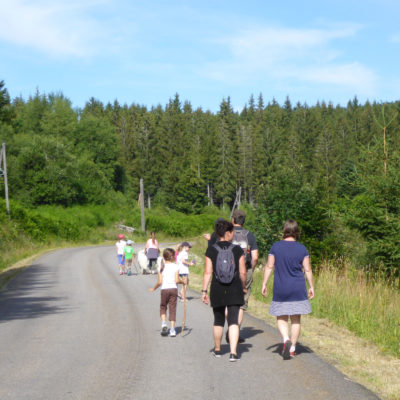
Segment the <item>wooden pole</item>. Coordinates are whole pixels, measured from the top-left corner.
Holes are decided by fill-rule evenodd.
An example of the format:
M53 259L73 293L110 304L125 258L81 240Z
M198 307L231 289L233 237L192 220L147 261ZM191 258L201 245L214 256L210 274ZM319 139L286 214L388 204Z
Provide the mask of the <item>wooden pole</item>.
M143 184L143 180L141 177L140 182L140 198L141 216L141 226L142 232L145 232L145 224L144 205L144 193Z
M10 214L9 198L8 189L7 169L6 158L6 144L4 143L2 143L2 148L1 152L0 165L1 167L1 160L3 161L4 171L3 170L4 176L5 193L5 197L7 213Z
M183 286L183 290L184 306L184 310L182 326L181 335L183 335L185 327L186 319L187 308L186 291L187 278L185 276L185 283Z

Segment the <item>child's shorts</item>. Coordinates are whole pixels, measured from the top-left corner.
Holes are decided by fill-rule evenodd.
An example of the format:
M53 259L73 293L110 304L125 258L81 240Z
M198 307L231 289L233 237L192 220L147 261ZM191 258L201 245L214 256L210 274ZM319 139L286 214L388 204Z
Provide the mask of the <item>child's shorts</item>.
M119 254L118 255L118 263L121 265L125 265L125 260L122 260L123 255Z

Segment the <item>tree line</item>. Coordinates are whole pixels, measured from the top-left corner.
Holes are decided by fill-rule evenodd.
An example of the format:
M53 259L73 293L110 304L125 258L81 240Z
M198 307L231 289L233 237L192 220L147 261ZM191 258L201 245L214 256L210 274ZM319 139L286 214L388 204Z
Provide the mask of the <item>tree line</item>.
M266 250L278 236L283 221L287 218L297 218L302 228L303 240L310 248L314 258L351 257L362 267L383 270L391 276L399 276L400 255L400 102L360 104L356 97L343 106L322 101L312 106L305 104L292 104L288 97L282 105L273 99L266 103L261 93L256 99L252 95L241 111L234 111L229 97L221 101L218 113L192 107L189 101L182 102L177 93L165 106L158 105L150 108L137 104L103 103L91 97L82 109L74 109L70 100L61 93L48 95L37 92L27 100L17 97L12 100L2 80L0 86L0 139L6 143L10 196L29 207L45 204L69 206L79 204L102 204L112 201L113 197L120 194L137 200L140 177L144 180L146 204L159 205L188 214L200 213L209 205L231 208L238 189L242 187L242 200L251 211L248 224L256 233L262 249Z

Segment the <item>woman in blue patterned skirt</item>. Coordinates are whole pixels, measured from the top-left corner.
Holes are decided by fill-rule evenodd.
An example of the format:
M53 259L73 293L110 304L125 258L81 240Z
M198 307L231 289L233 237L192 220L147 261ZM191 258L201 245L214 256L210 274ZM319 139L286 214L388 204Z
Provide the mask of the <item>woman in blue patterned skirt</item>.
M283 240L274 243L269 252L267 264L265 265L263 285L262 286L262 296L267 297L267 282L271 274L274 269L273 297L270 308L270 314L277 317L277 325L283 339L283 347L282 354L283 358L287 360L296 355L296 346L300 333L301 326L300 322L302 314L309 314L311 310L309 299L314 298L314 292L313 279L309 255L305 246L297 242L299 235L299 228L296 220L289 220L285 222L283 230ZM307 291L304 273L306 277L309 285L308 294ZM289 338L289 316L291 323L291 330Z

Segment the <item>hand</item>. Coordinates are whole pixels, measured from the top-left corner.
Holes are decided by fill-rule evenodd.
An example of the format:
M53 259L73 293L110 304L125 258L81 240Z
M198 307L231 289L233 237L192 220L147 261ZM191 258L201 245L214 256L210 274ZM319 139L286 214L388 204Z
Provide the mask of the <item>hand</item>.
M204 234L203 233L204 240L205 238L208 242L211 238L211 235L208 233Z
M246 294L247 294L248 290L245 288L243 288L243 293Z
M154 292L154 288L149 288L151 289L148 289L149 292Z
M314 298L314 288L312 287L310 287L308 291L308 295L310 300Z
M264 283L262 286L262 293L263 297L267 297L268 293L268 289L266 285Z
M209 303L209 298L207 293L202 293L202 300L204 304L208 305Z

